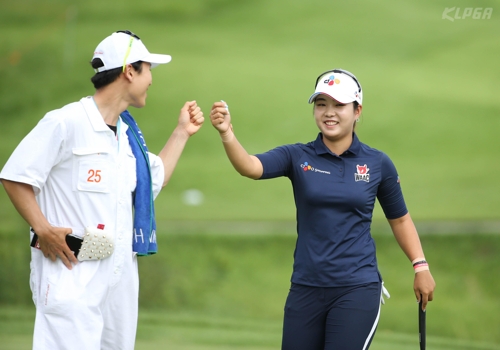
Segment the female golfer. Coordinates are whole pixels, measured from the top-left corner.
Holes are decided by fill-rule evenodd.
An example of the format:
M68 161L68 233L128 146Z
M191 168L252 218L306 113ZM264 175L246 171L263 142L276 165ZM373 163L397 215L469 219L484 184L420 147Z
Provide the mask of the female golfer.
M422 298L423 309L432 300L435 283L429 270L417 232L404 201L396 168L387 155L360 142L354 129L362 110L362 88L353 74L340 68L320 74L316 81L315 90L308 102L314 104L314 119L320 132L315 140L305 144L284 145L261 154L249 155L236 138L232 129L230 113L225 102L214 102L210 115L213 126L219 131L227 156L234 167L241 175L254 179L266 179L285 176L291 180L295 202L298 232L290 290L285 304L282 349L313 350L333 349L352 350L368 349L378 324L383 284L377 265L375 246L370 230L375 199L379 201L396 239L402 249L412 263L415 271L414 291L418 302Z

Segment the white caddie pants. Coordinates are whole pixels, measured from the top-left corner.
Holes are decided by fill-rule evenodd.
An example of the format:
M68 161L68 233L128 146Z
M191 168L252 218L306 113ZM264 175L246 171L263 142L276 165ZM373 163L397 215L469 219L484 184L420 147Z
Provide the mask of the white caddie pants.
M135 254L119 249L109 258L98 261L85 261L73 266L73 270L68 270L58 258L55 263L44 257L40 250L32 248L32 255L30 283L36 310L33 344L33 350L134 350L138 312L138 293L139 285L137 261Z

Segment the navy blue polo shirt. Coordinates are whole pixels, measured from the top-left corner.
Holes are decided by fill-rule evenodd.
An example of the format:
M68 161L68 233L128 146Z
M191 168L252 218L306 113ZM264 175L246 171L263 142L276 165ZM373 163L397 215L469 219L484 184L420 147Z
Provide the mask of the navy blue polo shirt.
M264 153L256 155L262 163L264 171L261 180L284 176L289 178L292 184L296 207L297 229L298 234L294 256L294 266L291 282L299 284L321 287L351 286L380 280L376 258L375 243L370 233L370 228L374 206L377 198L387 218L392 219L402 217L408 212L403 197L396 168L387 155L360 142L355 133L350 148L339 156L331 152L323 142L321 132L316 140L305 144L300 143L281 146Z

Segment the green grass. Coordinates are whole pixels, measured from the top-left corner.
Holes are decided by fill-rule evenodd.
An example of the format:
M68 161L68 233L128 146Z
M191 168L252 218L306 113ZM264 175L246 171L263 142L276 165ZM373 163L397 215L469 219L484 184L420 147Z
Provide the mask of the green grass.
M160 254L140 261L141 277L141 306L146 309L164 307L168 310L179 311L202 311L215 317L234 317L263 318L276 321L281 320L292 268L292 257L295 240L294 234L255 235L247 234L234 235L200 234L170 234L160 236ZM470 234L466 235L424 235L421 239L437 285L434 301L430 304L428 312L428 333L447 338L500 343L500 316L493 310L500 310L499 288L494 272L497 268L500 249L500 236ZM380 269L391 297L383 309L379 330L407 334L416 333L417 307L413 290L413 270L393 237L387 234L375 234Z
M317 131L307 101L317 74L333 67L343 67L355 72L364 88L364 112L358 131L362 141L389 154L397 166L409 207L415 220L498 220L500 184L490 179L500 170L499 154L500 102L495 93L500 74L496 68L500 47L496 45L500 18L494 14L490 20L442 20L442 12L450 3L438 1L384 1L333 2L329 0L297 1L269 1L189 0L181 2L150 1L140 6L127 0L117 6L96 1L73 1L71 7L61 0L21 0L3 4L0 21L3 34L0 38L0 70L2 74L0 101L1 130L0 163L4 162L17 143L47 111L94 92L89 80L92 73L88 62L97 43L105 36L118 29L128 28L138 33L153 52L164 52L173 55L172 63L153 70L153 81L146 108L134 111L152 151L159 152L175 124L179 110L186 99L196 99L207 115L213 102L224 98L230 104L236 134L250 153L258 153L285 143L306 142L314 139ZM168 187L156 202L159 219L173 220L293 220L294 212L290 185L287 180L255 182L239 177L226 160L216 131L207 123L189 143ZM205 193L205 202L194 211L182 202L182 192L195 187ZM12 212L11 206L0 197L0 219L10 219ZM483 0L473 3L478 7L493 7L494 2ZM464 0L456 0L452 6L464 8L472 5ZM382 213L377 209L375 218L382 219Z
M306 142L315 138L317 131L307 101L318 73L339 66L356 73L364 89L364 110L358 133L361 140L388 153L398 168L408 206L416 222L443 221L464 222L463 235L421 236L437 284L436 299L429 308L429 349L498 349L500 343L499 288L496 281L500 252L498 236L483 236L468 225L468 221L499 220L500 184L493 179L500 170L500 118L500 101L497 97L500 18L494 0L444 2L428 0L333 2L329 0L298 1L220 0L149 1L141 4L127 0L119 3L88 0L19 0L2 3L0 14L0 121L0 164L4 164L17 144L46 112L93 93L89 61L98 42L117 29L130 29L143 38L150 51L173 55L172 63L154 70L147 108L133 111L153 152L159 151L175 125L179 109L186 100L196 99L207 115L213 102L223 99L229 103L237 136L250 153L257 153L285 143ZM161 247L158 255L141 261L141 318L137 349L159 349L168 344L177 349L255 349L278 348L282 310L291 271L295 207L288 180L253 181L237 176L225 157L217 134L208 123L189 142L169 185L155 202ZM32 311L5 308L11 304L29 305L27 228L4 193L0 190L0 267L0 345L12 349L28 349L31 343ZM385 306L373 349L416 349L416 308L412 297L412 269L391 236L376 234L380 266L392 297ZM494 7L491 20L442 20L443 9L450 7ZM198 208L183 204L182 193L192 187L202 191L206 199ZM376 225L388 228L378 207L375 213ZM246 233L259 232L258 236L219 234L236 230ZM150 311L158 304L163 311Z
M242 344L258 346L279 341L283 306L288 292L295 238L294 234L205 234L185 232L181 234L159 234L159 254L139 260L141 284L140 301L142 320L138 341L144 341L152 336L166 338L167 342L186 342L186 346L195 341L204 346L217 342L233 344L235 338L245 339ZM429 334L437 343L443 338L442 347L458 344L495 344L500 347L499 286L494 272L497 268L500 249L500 235L423 235L422 240L437 285L435 300L428 306L427 325ZM380 341L403 343L417 332L417 305L412 291L413 273L411 266L399 248L394 238L387 234L375 234L380 269L391 297L383 307L379 327ZM0 310L7 310L16 304L23 308L31 307L28 285L27 256L0 270L1 285L12 287L0 289L3 293L0 300L17 300L9 303L0 302ZM3 337L22 337L30 333L32 318L29 313L11 322L12 316L0 317L6 328L0 323L0 345ZM270 330L262 340L252 338L252 333L260 333L256 328L261 322ZM197 333L197 329L201 332L198 338L188 332ZM6 246L14 246L13 241L6 241ZM225 324L234 324L234 328L227 328ZM12 275L15 266L19 266L17 272Z
M194 313L163 311L141 311L136 344L136 350L174 349L179 350L228 350L232 349L261 350L279 349L281 336L281 322L255 318L231 318L220 316L211 316L204 313ZM32 325L34 314L32 310L24 308L5 307L0 309L0 340L3 350L26 350L31 348L32 336ZM379 330L376 334L370 350L411 350L418 347L418 335ZM500 350L500 345L481 341L469 341L428 335L427 344L428 350Z
M159 254L140 260L141 291L140 296L141 317L137 344L147 349L160 343L171 344L175 348L197 349L250 347L255 348L277 347L280 341L283 307L288 291L295 237L292 233L256 234L206 234L185 232L181 234L159 234ZM499 287L494 272L497 268L500 249L500 235L423 235L422 240L437 286L434 301L430 303L427 313L427 325L430 343L436 349L498 349L500 345ZM413 273L411 266L399 248L394 238L387 234L375 234L380 269L391 297L382 308L382 313L374 349L414 347L417 333L417 305L412 291ZM23 311L18 318L12 304L0 303L0 345L18 341L26 342L31 333L33 310ZM20 309L32 308L27 285L28 271L21 271L17 278L2 279L2 285L17 283L18 303ZM20 260L17 264L27 267L27 261L23 264ZM0 276L9 272L1 269Z

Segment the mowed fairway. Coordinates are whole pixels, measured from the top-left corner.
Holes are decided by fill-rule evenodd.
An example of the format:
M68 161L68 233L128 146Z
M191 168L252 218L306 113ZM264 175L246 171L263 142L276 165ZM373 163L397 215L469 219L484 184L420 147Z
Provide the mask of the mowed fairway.
M140 260L141 280L139 327L137 337L137 349L278 349L281 337L281 326L284 302L288 291L294 241L293 234L199 234L186 232L181 234L165 234L160 237L160 255ZM427 317L428 349L465 350L500 349L499 288L496 278L491 273L497 266L500 236L471 234L446 236L424 235L422 240L427 249L429 260L433 261L433 274L439 282L435 300L429 305ZM382 307L380 323L371 349L414 349L418 345L417 308L411 288L413 273L406 263L393 237L380 233L374 236L379 250L378 257L380 269L391 296ZM23 306L1 305L0 310L0 349L28 349L31 342L34 310L32 304ZM458 270L454 268L456 262L466 257L470 260ZM450 247L452 241L453 249L446 254L441 254Z
M210 317L203 313L161 312L143 311L140 316L136 350L153 350L164 349L187 350L231 350L235 349L256 350L275 350L280 348L280 342L281 322L261 319ZM31 348L32 343L32 323L33 311L23 308L0 307L0 341L2 350L27 350ZM370 350L413 350L418 348L418 335L384 331L378 331ZM499 350L500 346L490 343L459 340L434 336L429 336L427 342L429 350Z

